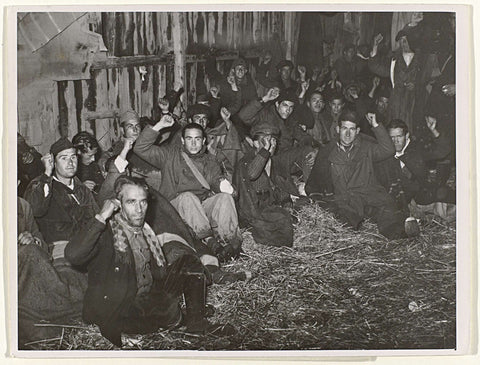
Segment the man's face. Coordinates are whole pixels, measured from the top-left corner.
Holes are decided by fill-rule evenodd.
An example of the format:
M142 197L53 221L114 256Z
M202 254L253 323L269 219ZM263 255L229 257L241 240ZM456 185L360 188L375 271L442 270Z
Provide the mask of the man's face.
M241 65L239 65L234 68L234 72L236 79L241 80L245 76L246 72L247 71L245 66Z
M61 151L57 154L55 158L55 172L57 177L66 178L70 178L74 177L77 171L78 164L77 153L76 148L72 148Z
M202 133L200 130L192 128L193 129L189 129L185 130L185 135L182 139L182 143L185 147L186 151L193 155L199 153L202 149L204 142L205 144L205 139L202 135Z
M147 193L141 186L127 184L122 187L120 194L121 200L121 215L131 226L136 227L142 227L144 223L145 219L146 212L148 207L147 197Z
M310 98L310 99L307 104L311 111L315 113L318 113L322 111L325 105L325 102L322 95L314 93Z
M344 105L344 102L340 99L335 99L330 102L330 104L331 110L334 115L337 115L341 113L343 109Z
M87 152L80 152L80 159L82 164L86 166L90 165L91 163L95 161L95 156L98 150L99 149L95 148L93 149L87 149Z
M388 132L393 143L395 147L396 152L401 152L405 146L409 135L408 133L405 134L403 129L401 128L393 128L388 130Z
M385 114L388 108L389 100L387 97L379 97L376 102L376 108L378 113L381 114Z
M254 141L254 145L258 148L256 149L260 149L264 147L271 146L273 142L275 144L275 148L271 151L271 155L273 155L275 151L276 147L276 144L277 140L275 136L270 134L265 134L267 135L262 135L259 139Z
M134 119L126 121L123 125L124 135L125 138L130 139L136 140L140 134L141 128L139 121L135 119Z
M290 79L291 75L291 68L288 66L283 66L279 71L281 79L284 81L286 81Z
M209 121L208 118L209 117L205 114L196 114L191 118L192 120L192 122L202 126L202 128L204 128L205 129Z
M275 103L277 111L281 118L285 120L290 116L294 109L294 102L286 100L283 101L279 103L277 102Z
M350 86L346 91L347 95L351 98L354 99L358 99L360 90L359 89L357 86Z
M349 147L354 141L360 130L355 123L348 121L341 121L339 127L337 127L337 133L339 133L339 137L341 145L345 147Z
M351 60L352 62L355 52L353 48L350 48L348 49L344 52L345 58L346 60L350 62Z

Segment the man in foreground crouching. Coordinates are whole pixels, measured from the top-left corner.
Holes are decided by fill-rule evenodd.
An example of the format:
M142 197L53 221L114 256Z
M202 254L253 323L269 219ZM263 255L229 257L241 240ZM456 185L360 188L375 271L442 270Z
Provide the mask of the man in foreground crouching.
M162 248L153 231L145 221L145 217L148 205L148 189L144 179L122 176L116 180L114 188L117 199L106 199L100 212L74 236L66 247L65 254L69 261L76 265L87 264L89 285L84 299L83 317L86 322L98 324L103 336L118 346L122 346L121 333L150 333L162 328L176 327L182 323L186 325L187 331L200 334L219 330L220 326L210 326L205 317L206 312L205 299L205 276L203 266L195 255L183 254L171 264L167 265ZM178 299L181 294L185 296L186 314L183 318Z

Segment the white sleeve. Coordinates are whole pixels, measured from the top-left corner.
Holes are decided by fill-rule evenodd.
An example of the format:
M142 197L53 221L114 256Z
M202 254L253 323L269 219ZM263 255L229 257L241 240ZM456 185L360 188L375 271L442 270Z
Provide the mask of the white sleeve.
M123 159L122 157L118 156L117 157L114 161L114 164L119 172L121 173L125 172L125 170L129 163L128 162L128 161Z

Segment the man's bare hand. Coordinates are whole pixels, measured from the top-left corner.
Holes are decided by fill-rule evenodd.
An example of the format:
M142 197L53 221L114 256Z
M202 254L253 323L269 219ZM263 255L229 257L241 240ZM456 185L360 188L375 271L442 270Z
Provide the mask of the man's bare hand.
M265 103L276 99L279 95L279 88L275 87L270 89L269 89L266 94L262 99Z
M310 79L301 83L301 92L302 96L306 93L310 85Z
M269 63L272 59L272 55L268 50L265 54L263 61L263 62L265 65Z
M230 75L227 77L227 81L230 85L233 91L238 91L238 88L236 84L235 76L234 75Z
M297 68L297 70L300 76L300 79L301 81L305 81L306 79L306 67L302 65L298 65Z
M219 92L220 91L218 87L216 86L211 86L209 91L212 96L212 97L217 98L218 98Z
M425 118L428 129L431 131L435 138L437 138L441 135L440 134L436 128L437 124L437 119L431 116L426 116Z
M220 111L221 116L222 120L226 123L226 126L227 130L230 130L232 123L230 119L231 115L230 111L227 108L223 107L222 107Z
M374 128L378 126L378 122L376 120L376 114L374 113L367 113L366 116L366 118L371 127L375 127Z
M106 221L113 215L113 213L119 210L121 205L119 200L117 199L109 199L105 200L99 215Z
M158 104L163 113L168 113L169 111L169 101L165 98L160 98L158 102Z
M456 94L456 85L454 84L447 84L442 87L442 92L447 96L455 96Z
M318 151L319 150L315 149L307 154L305 158L305 163L307 167L312 167L315 161Z
M96 185L96 183L94 181L90 180L86 180L82 183L91 191L93 191Z
M41 157L41 160L45 168L45 174L48 176L52 176L53 171L54 167L54 161L53 154L49 153L46 154Z
M35 244L35 239L32 234L32 233L28 231L23 231L25 232L20 233L17 240L18 244L22 245Z
M157 131L158 130L159 130L170 127L171 126L174 124L174 119L171 115L167 114L163 115L162 116L155 126Z
M383 39L383 35L379 33L380 34L377 34L374 38L374 42L373 46L376 47L381 43Z
M270 147L268 149L269 153L272 154L273 154L275 150L277 145L277 141L276 138L271 138L270 143Z

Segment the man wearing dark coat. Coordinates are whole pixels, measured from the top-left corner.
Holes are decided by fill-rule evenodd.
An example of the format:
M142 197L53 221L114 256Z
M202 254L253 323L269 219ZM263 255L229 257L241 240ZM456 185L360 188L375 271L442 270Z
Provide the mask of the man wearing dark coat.
M219 95L221 102L221 106L227 108L232 115L236 114L244 105L258 97L256 87L250 75L249 75L246 61L242 58L235 59L232 64L228 74L224 76L216 70L214 59L208 58L206 65L206 70L209 77L218 85L219 91Z
M88 287L84 300L83 316L85 321L97 324L103 336L118 346L122 346L121 333L151 333L160 328L169 328L177 326L183 322L189 332L201 334L212 329L205 317L206 313L205 298L205 276L203 267L198 257L186 253L167 266L161 243L150 226L145 221L148 204L148 187L143 179L120 176L115 183L116 199L109 199L105 201L101 211L84 226L68 244L65 252L69 261L76 265L88 265ZM185 298L186 314L183 319L178 297L183 294ZM120 213L114 214L117 209Z
M365 217L372 216L377 224L380 233L386 237L392 239L405 237L409 234L418 234L418 224L414 218L406 220L404 214L396 208L393 200L375 178L373 163L391 156L395 153L394 147L384 127L376 122L374 113L369 115L369 120L378 143L359 135L358 118L356 113L348 110L343 112L339 119L337 130L339 137L329 156L330 168L333 183L336 212L340 219L357 229Z
M30 203L31 211L46 244L45 249L35 244L22 245L22 240L18 239L21 246L18 251L18 280L19 328L23 339L38 339L48 334L33 325L41 320L67 324L80 317L84 294L87 287L87 278L82 267L75 266L65 258L65 247L75 234L75 230L98 212L98 206L90 190L75 176L78 164L77 150L67 138L61 138L52 145L49 153L41 158L46 171L30 183L25 193L25 199ZM19 223L19 229L24 230Z
M428 147L411 138L406 124L400 120L394 120L386 127L395 147L395 155L378 163L375 167L379 181L389 192L396 201L400 208L408 211L408 205L413 198L417 204L426 205L437 202L455 203L455 192L443 185L439 185L429 174L430 164L448 155L451 148L448 137L437 130L437 122L435 118L426 117L427 125L432 134L433 140Z
M240 161L234 175L234 182L239 190L239 197L237 203L240 223L246 226L253 226L253 237L257 243L278 246L291 246L293 242L293 230L291 217L289 212L280 207L291 202L290 195L298 195L298 191L290 176L285 177L278 174L277 168L279 161L274 155L279 131L278 127L267 122L259 122L252 128L253 148L249 149L245 155ZM258 223L263 220L263 225ZM271 224L266 223L267 219Z

